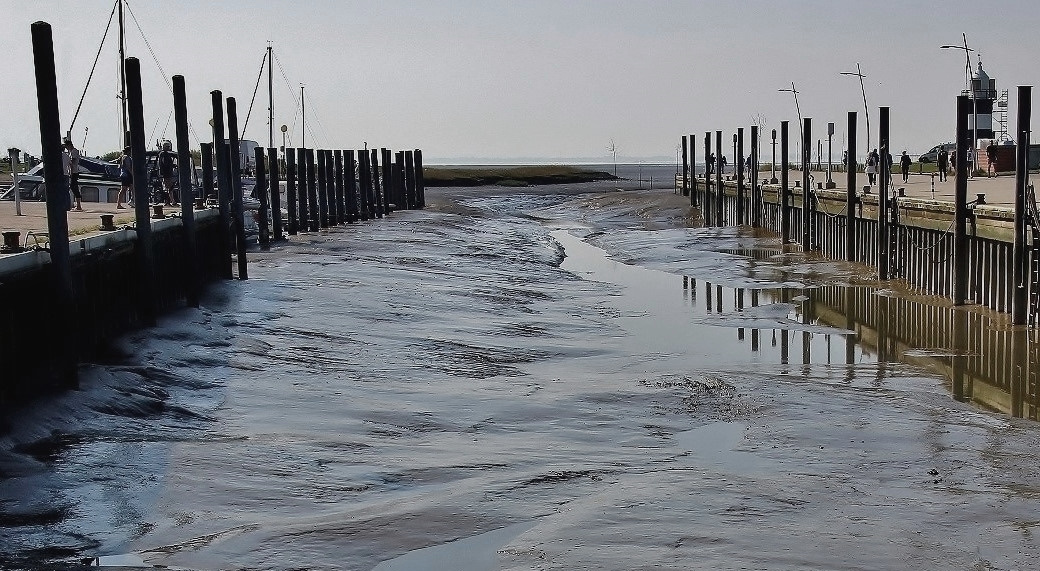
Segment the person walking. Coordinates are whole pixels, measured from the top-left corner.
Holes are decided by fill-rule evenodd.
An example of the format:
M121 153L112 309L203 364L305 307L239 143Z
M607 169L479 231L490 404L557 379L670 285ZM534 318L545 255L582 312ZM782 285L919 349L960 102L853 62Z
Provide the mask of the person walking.
M70 138L64 138L64 153L68 156L69 166L68 172L70 189L75 200L75 211L82 211L82 197L79 186L78 180L80 157L80 152L76 148Z
M117 209L125 209L124 200L134 200L132 165L132 159L130 155L131 148L127 145L123 150L123 152L119 159L120 172L119 173L119 179L121 186L117 196Z
M974 178L974 149L968 147L966 154L966 163L965 168L967 169L967 173L970 178Z
M866 172L868 179L868 183L870 186L874 186L876 182L876 175L879 162L879 156L876 148L868 154L866 162L865 172Z
M948 156L945 145L941 146L936 158L937 165L936 169L939 175L939 181L944 182L947 180Z
M164 141L160 152L158 156L158 164L163 187L164 201L166 206L179 205L179 199L176 186L177 178L177 172L176 155L172 151L172 143L169 141Z
M907 183L909 176L910 172L910 168L912 164L912 160L908 155L906 150L903 150L900 161L902 179L903 183Z
M997 146L991 141L986 150L987 156L987 174L990 176L996 176Z
M715 161L716 163L714 152L708 155L706 162L707 175L711 175L714 174L715 165Z

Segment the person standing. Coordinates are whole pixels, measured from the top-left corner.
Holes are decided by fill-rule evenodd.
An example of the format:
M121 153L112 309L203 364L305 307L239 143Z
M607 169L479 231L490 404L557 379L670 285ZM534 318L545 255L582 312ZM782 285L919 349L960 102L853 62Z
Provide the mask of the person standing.
M900 161L902 179L903 183L907 183L909 178L910 168L912 164L912 160L905 149L902 153Z
M176 186L177 178L177 172L176 158L172 150L172 143L164 140L162 148L158 156L158 160L160 175L162 180L165 205L168 206L179 205L179 199Z
M997 150L997 146L991 141L986 150L988 162L987 167L987 174L990 176L995 176L996 172Z
M945 145L941 146L936 158L937 165L937 169L939 176L939 181L944 182L947 180L948 156Z
M965 167L967 170L967 174L970 178L974 178L974 149L968 148L966 152L966 163Z
M120 190L117 196L117 209L124 209L124 199L133 200L133 187L132 160L130 154L131 148L127 145L123 150L123 152L119 159L120 172L119 175L119 180L121 184Z
M68 156L69 164L68 172L70 189L75 200L75 211L83 211L81 204L82 196L79 187L78 179L80 158L80 152L76 148L70 138L64 138L64 153Z
M865 172L866 172L868 179L868 183L870 186L874 186L876 182L876 176L879 159L877 149L873 149L868 155L866 162Z
M706 161L707 175L711 176L710 175L714 174L715 164L715 157L714 153L710 153Z

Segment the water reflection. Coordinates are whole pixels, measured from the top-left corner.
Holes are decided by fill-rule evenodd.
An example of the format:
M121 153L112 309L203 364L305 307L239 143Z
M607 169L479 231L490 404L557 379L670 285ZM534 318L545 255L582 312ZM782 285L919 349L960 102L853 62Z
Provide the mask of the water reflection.
M923 366L943 376L954 399L1020 418L1040 420L1040 388L1037 381L1040 365L1040 341L1035 330L1011 325L1006 316L980 307L954 307L942 298L874 287L836 286L808 288L731 288L704 281L704 308L706 324L734 328L738 344L744 344L750 335L750 351L776 360L787 373L794 355L803 366L815 363L838 364L877 363L872 369L878 383L886 374L886 363L901 362ZM695 303L698 287L696 278L683 276L683 295ZM844 381L851 383L862 370L848 366Z

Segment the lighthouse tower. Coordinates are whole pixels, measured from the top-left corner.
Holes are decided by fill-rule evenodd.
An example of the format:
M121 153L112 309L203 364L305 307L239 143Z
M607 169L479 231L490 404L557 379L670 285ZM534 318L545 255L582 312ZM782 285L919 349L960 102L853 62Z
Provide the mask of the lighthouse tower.
M993 110L997 95L995 79L990 78L984 70L980 59L978 65L978 70L971 81L971 89L964 89L961 94L969 96L974 106L972 115L969 119L969 127L972 132L973 142L982 139L992 139L996 136L993 127Z

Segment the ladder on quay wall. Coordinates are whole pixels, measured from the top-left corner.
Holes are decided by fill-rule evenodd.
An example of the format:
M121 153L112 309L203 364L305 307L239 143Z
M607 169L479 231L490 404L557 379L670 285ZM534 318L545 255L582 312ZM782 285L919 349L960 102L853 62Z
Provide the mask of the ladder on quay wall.
M1033 185L1028 184L1026 200L1028 211L1026 215L1026 222L1029 226L1031 231L1031 243L1029 248L1030 262L1030 271L1029 282L1030 286L1029 299L1029 309L1028 322L1030 326L1036 326L1040 307L1040 226L1040 213L1037 209Z

